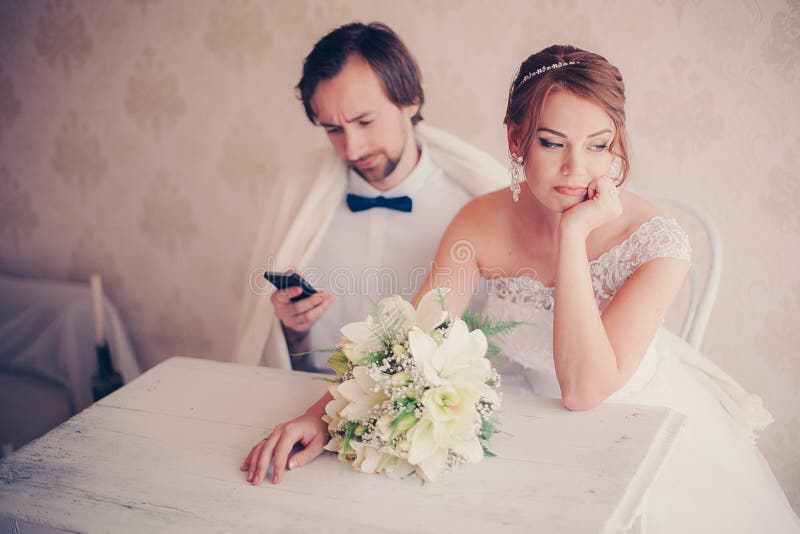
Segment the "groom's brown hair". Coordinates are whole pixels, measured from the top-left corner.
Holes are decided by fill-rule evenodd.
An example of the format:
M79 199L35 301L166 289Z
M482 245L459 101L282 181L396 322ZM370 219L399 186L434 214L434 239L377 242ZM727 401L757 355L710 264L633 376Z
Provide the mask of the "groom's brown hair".
M420 70L414 58L399 37L387 26L381 23L374 22L367 25L360 23L350 23L333 30L318 41L304 61L302 76L296 87L299 98L302 102L307 116L312 123L316 124L316 116L311 106L311 100L319 82L333 78L341 71L348 58L354 54L361 56L370 66L379 78L386 94L390 101L399 107L418 104L421 108L424 101ZM415 124L423 119L419 110L410 120Z

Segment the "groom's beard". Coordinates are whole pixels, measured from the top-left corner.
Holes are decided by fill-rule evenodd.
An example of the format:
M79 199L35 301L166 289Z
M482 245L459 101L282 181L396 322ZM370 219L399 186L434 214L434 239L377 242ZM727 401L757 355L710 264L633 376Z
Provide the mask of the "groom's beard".
M380 158L380 154L372 154L358 160L348 162L351 168L366 181L371 184L379 184L388 178L394 171L399 163L399 157L395 158L391 158L384 153L383 155L387 162L381 166L373 166L365 169L361 169L356 165L361 161L367 160L376 156Z

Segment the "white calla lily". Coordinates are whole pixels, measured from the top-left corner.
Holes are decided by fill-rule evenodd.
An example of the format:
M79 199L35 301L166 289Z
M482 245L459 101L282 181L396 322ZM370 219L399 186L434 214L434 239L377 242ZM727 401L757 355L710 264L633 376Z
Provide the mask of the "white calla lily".
M333 398L332 400L327 403L325 409L326 413L321 418L329 425L329 429L332 430L338 427L339 423L342 419L341 412L347 405L349 401L338 392L338 385L334 384L329 387L329 391Z
M386 464L383 470L388 477L393 479L406 477L415 471L416 468L403 458L395 457L391 460L386 462Z
M448 444L449 448L466 459L468 462L476 463L482 460L484 456L484 451L479 439L475 433L470 429L460 434L452 436Z
M415 327L429 333L447 319L447 312L443 305L443 300L449 291L445 289L432 289L420 298L416 308L398 295L382 299L379 304L385 321L405 333Z
M407 301L398 295L393 296L381 299L378 306L381 315L381 319L385 325L390 327L394 330L405 333L413 324L415 312L413 306Z
M420 299L414 312L413 326L415 326L424 332L429 333L447 319L448 315L446 310L443 306L443 300L449 292L449 289L441 288L436 288L427 292Z
M447 465L448 448L440 446L435 437L435 426L431 418L422 418L409 432L408 438L410 443L408 462L417 466L417 473L426 480L435 481Z
M424 418L417 423L418 424L407 433L410 444L408 460L410 464L419 464L427 458L436 453L440 447L437 443L434 437L434 426L433 421L429 418Z
M391 425L395 417L387 414L382 416L376 420L375 427L381 440L384 442L388 442L391 438L392 431L391 429Z
M353 462L353 467L360 472L369 474L374 473L384 473L390 478L398 478L407 476L413 472L416 468L404 459L399 457L394 454L391 448L387 447L376 448L362 443L352 442L353 447L356 452L356 458Z
M387 399L386 395L380 390L376 391L377 382L371 377L370 372L365 366L356 366L353 370L353 374L354 378L339 384L337 392L348 401L348 404L343 408L339 412L342 417L351 421L363 419L367 418L374 407Z
M488 345L485 335L479 329L470 333L467 326L462 319L456 319L451 326L445 340L439 345L428 335L417 329L409 333L410 350L414 358L422 367L425 376L433 385L449 384L457 388L469 391L481 392L486 389L485 384L491 373L491 366L485 355Z
M375 333L375 325L368 317L368 321L350 323L342 327L340 330L345 339L341 344L342 350L347 358L351 361L356 364L360 363L363 358L381 348L380 340Z
M438 345L434 339L420 329L413 329L409 334L409 350L417 363L422 369L423 374L427 382L434 385L440 385L445 382L440 377L438 371L434 365L434 355L438 349Z
M325 444L324 449L325 450L333 452L340 453L342 449L344 441L341 437L331 437L331 439Z

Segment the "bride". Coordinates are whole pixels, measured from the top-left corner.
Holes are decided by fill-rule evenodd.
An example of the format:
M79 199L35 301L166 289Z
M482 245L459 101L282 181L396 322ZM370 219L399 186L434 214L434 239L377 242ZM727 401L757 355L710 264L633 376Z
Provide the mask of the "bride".
M760 402L687 344L661 327L664 315L681 286L688 269L691 252L687 236L675 220L664 217L654 205L620 187L630 173L624 110L624 86L619 71L601 56L569 46L552 46L525 59L510 89L505 121L512 164L512 193L498 191L477 198L463 208L445 233L424 292L433 287L451 287L446 303L451 314L463 312L480 277L490 279L485 313L494 319L524 321L500 341L505 354L496 362L506 389L560 398L568 410L586 410L606 401L667 406L687 415L687 425L649 497L648 528L654 532L800 532L800 524L765 460L755 446L753 432L772 421ZM241 467L251 484L260 484L272 456L275 460L273 482L279 482L285 465L293 470L319 455L328 436L320 418L330 397L326 394L303 415L277 427L268 438L255 445ZM289 457L293 445L299 441L306 447Z

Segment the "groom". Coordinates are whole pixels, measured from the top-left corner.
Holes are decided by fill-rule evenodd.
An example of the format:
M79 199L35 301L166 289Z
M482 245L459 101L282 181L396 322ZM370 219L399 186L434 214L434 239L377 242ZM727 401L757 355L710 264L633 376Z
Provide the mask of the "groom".
M290 300L301 292L299 288L272 292L270 298L248 290L240 319L235 357L236 361L312 371L326 370L327 353L313 353L293 359L288 354L333 347L340 340L339 328L344 324L365 319L373 300L398 293L410 300L424 280L444 230L460 208L474 196L505 186L505 170L488 155L450 135L420 124L424 97L418 65L398 36L384 24L351 23L337 28L318 41L306 58L297 90L309 120L324 129L333 149L313 162L314 169L299 169L288 187L270 199L274 209L267 209L251 264L251 273L296 268L321 292L295 303ZM294 186L310 174L316 177L308 190L298 192Z

